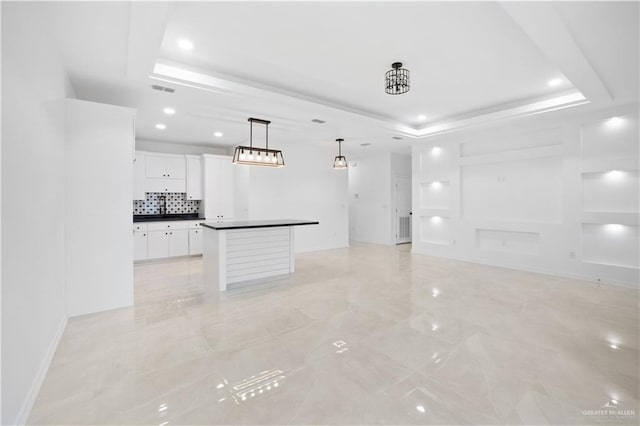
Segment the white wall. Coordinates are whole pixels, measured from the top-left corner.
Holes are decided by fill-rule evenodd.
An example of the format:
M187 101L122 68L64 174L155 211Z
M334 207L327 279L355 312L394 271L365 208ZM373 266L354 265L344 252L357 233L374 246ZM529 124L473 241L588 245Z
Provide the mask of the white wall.
M174 143L154 140L142 139L136 139L136 149L142 151L158 152L176 154L206 154L229 155L229 148L194 145L179 143Z
M631 105L593 112L566 111L520 119L487 127L430 138L427 142L415 142L413 148L413 252L423 253L515 268L637 286L639 273L638 242L638 106ZM608 119L615 116L624 118L613 124Z
M66 226L65 235L65 248L68 316L75 316L133 305L133 247L132 234L133 226L131 213L134 151L134 109L77 100L67 100L65 181L64 185Z
M330 151L315 146L277 143L276 147L283 150L286 166L281 168L237 166L248 167L247 192L249 219L266 219L287 218L317 220L321 224L296 227L295 236L295 247L297 252L329 249L348 246L348 176L345 170L333 170L332 165L333 157Z
M411 177L411 156L388 153L382 153L375 155L356 159L350 162L349 173L349 188L350 238L354 241L388 245L395 244L395 232L396 228L394 181L395 176Z
M13 424L25 421L51 357L66 323L64 255L64 99L73 94L59 58L46 30L47 24L37 12L42 4L19 2L2 2L2 248L2 424Z

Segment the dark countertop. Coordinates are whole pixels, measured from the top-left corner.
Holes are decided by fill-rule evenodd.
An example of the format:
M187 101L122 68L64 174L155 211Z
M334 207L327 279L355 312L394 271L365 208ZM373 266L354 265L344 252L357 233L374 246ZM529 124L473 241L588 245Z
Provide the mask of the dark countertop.
M198 220L205 220L206 218L201 216L197 214L171 214L161 215L157 214L143 215L133 215L133 222L146 222L169 221L175 221Z
M254 228L282 227L287 226L316 225L320 222L315 221L292 219L277 219L275 220L261 220L239 221L213 222L205 222L201 223L202 226L208 228L216 230L243 229Z

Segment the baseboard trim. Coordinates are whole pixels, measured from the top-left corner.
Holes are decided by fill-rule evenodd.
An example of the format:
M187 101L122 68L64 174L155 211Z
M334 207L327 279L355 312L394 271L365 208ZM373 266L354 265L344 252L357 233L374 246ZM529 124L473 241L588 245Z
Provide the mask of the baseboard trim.
M21 426L26 424L30 414L45 378L58 346L68 322L68 318L66 316L60 323L53 340L41 365L41 368L32 385L27 398L24 402L17 419L16 424Z

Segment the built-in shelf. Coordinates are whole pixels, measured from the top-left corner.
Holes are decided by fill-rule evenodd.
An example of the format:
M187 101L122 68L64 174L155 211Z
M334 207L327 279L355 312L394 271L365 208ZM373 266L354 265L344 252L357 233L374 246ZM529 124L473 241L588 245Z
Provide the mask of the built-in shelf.
M451 163L451 154L448 149L438 146L433 146L419 154L419 168L421 176L423 180L437 180L442 177L444 181L448 179Z
M640 190L639 175L637 171L617 170L612 170L607 172L587 173L582 173L582 198L583 210L593 212L607 212L638 213L640 199L639 194Z
M601 161L604 159L612 159L621 157L638 158L638 118L634 116L625 116L619 118L617 123L613 124L608 120L603 120L584 124L581 129L582 155L583 159Z
M507 253L529 255L539 255L539 250L540 233L532 232L510 231L491 229L484 229L478 228L475 235L476 247L481 250L493 251Z
M606 224L582 223L582 260L586 262L593 263L634 268L639 268L639 251L638 226L625 225L613 223Z
M420 221L420 240L425 243L445 245L451 245L451 237L450 220L448 217L436 216L421 216Z
M640 168L640 162L637 156L620 156L622 157L606 158L598 158L584 159L581 163L581 173L595 173L608 172L612 170L631 171L638 171Z
M425 209L449 209L451 204L451 186L449 180L432 180L430 181L422 182L419 187L420 194L420 208Z
M634 226L640 225L640 214L636 212L595 212L583 211L581 219L581 223L604 224L620 224Z

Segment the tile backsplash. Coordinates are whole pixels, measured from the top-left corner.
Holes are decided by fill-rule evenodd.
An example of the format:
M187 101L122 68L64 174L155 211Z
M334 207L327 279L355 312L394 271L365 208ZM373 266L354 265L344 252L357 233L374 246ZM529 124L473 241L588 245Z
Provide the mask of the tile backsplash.
M133 215L160 214L162 204L161 197L166 197L167 214L198 213L200 209L200 200L186 200L186 193L146 193L146 200L133 200Z

